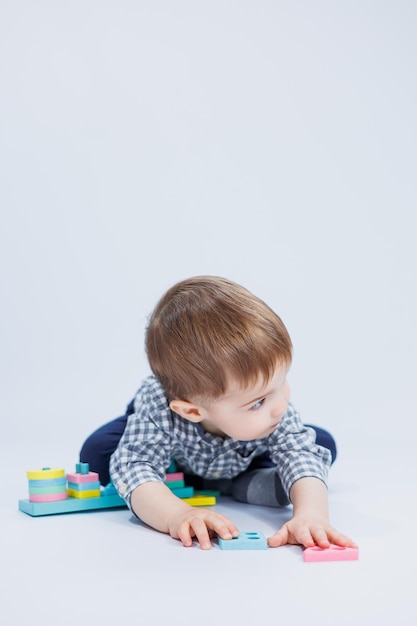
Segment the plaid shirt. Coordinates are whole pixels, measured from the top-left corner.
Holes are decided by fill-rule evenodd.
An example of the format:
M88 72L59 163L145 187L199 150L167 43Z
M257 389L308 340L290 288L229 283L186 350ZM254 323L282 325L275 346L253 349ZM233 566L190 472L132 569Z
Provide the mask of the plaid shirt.
M284 489L288 496L293 483L303 477L315 477L325 482L331 459L330 451L316 444L314 430L303 425L297 411L289 403L286 412L276 429L265 438L248 441L241 441L228 437L224 438L204 431L202 427L183 418L171 410L166 396L160 384L153 375L143 380L134 400L135 412L129 416L125 431L110 461L110 474L115 487L130 507L130 493L137 487L146 482L164 482L167 468L173 458L183 471L209 479L232 478L245 471L254 458L265 452L269 453L272 460L276 465Z

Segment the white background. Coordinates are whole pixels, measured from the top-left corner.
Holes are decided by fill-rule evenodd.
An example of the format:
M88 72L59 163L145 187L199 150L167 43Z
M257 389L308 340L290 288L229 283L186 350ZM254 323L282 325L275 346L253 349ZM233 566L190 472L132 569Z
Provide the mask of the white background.
M412 560L406 549L399 567L397 542L413 542L410 513L416 496L415 468L416 398L416 111L417 5L411 0L279 1L58 1L0 0L0 97L1 427L4 510L15 540L6 566L17 574L12 603L31 588L32 569L42 573L42 556L31 556L32 536L22 548L21 537L35 527L52 532L61 523L69 534L76 518L92 525L99 515L34 520L16 512L17 499L26 496L26 470L47 465L72 468L84 438L97 426L122 413L148 369L142 347L147 316L163 291L176 281L195 274L218 274L240 282L270 304L285 321L296 349L290 378L294 403L305 420L331 429L340 449L331 487L338 526L359 541L364 554L371 545L371 572L358 569L344 585L356 584L368 606L351 614L357 620L393 614L396 624L407 624L417 608L401 575ZM127 512L100 513L121 522L100 539L127 558L126 543L140 541L127 523ZM185 554L171 540L149 532L145 539L165 565ZM259 560L256 577L275 575L280 586L287 570L270 554L267 567ZM292 614L283 594L275 613L274 603L257 617ZM105 568L99 554L89 564L93 578ZM198 551L190 569L184 565L183 581L200 569ZM333 569L324 593L340 588ZM110 588L125 598L126 585L118 587L109 573ZM340 619L338 594L329 619ZM302 597L312 583L296 578ZM400 576L388 584L383 565ZM230 585L241 576L242 564L231 572ZM375 596L363 592L376 575ZM118 615L107 608L97 624ZM59 559L60 568L69 575L66 558ZM241 622L250 617L240 602ZM264 521L266 533L278 525ZM290 567L295 548L286 551ZM317 604L317 619L326 624Z

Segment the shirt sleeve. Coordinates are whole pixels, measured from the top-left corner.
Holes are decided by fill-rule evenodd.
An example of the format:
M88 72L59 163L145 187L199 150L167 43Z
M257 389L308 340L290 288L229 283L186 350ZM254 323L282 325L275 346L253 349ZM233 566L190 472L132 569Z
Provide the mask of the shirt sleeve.
M277 465L277 470L288 499L292 485L298 480L305 477L316 477L326 484L328 471L331 464L331 454L329 450L316 443L316 434L314 429L304 426L298 413L290 403L287 410L278 427L270 437L269 446L271 458Z
M166 470L170 463L171 439L169 432L169 418L170 412L166 404L165 398L154 399L145 387L139 390L135 400L135 412L129 416L126 427L118 446L110 461L110 475L113 483L120 496L124 498L130 509L130 500L132 491L139 486L147 482L164 482Z

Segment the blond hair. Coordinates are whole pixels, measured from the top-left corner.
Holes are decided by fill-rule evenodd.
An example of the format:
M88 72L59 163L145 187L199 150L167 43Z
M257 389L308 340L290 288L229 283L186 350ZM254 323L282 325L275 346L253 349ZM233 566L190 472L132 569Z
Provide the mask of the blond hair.
M267 304L240 285L224 278L213 276L196 276L179 282L170 288L160 299L150 317L146 332L145 345L150 367L162 386L169 399L214 401L225 393L231 376L243 388L258 381L260 377L265 382L269 381L278 365L290 365L292 357L292 343L287 330L280 318Z

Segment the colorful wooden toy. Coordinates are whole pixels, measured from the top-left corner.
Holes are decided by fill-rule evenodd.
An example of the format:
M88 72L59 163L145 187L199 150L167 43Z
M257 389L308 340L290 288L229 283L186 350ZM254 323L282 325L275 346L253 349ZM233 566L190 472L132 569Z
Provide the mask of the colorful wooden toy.
M89 463L75 463L75 473L66 474L64 469L43 468L26 472L29 480L29 499L18 500L18 506L19 510L31 516L40 516L114 508L127 508L125 500L120 496L112 483L101 488L98 473L89 471ZM166 484L172 491L176 495L192 506L211 506L216 504L216 496L219 492L200 492L196 495L193 487L184 485L184 473L172 471L167 473L167 480ZM171 464L170 469L176 470L175 464Z
M100 495L100 497L88 498L77 498L69 497L65 500L52 502L31 502L28 500L18 500L18 507L20 511L34 517L79 512L105 509L126 508L127 506L124 500L117 494L111 495Z
M61 501L67 499L65 472L62 468L54 469L46 467L39 470L31 470L27 472L29 497L29 502L48 502Z
M88 463L77 463L75 467L77 472L65 475L65 469L42 468L41 470L33 470L26 472L29 479L29 499L18 501L19 510L31 516L39 516L101 509L127 507L126 503L117 493L114 489L112 493L102 493L98 473L90 472Z
M70 497L80 499L97 498L101 496L99 477L98 473L94 472L90 472L88 463L76 463L76 473L67 473L67 479L68 483L67 488L67 492Z

